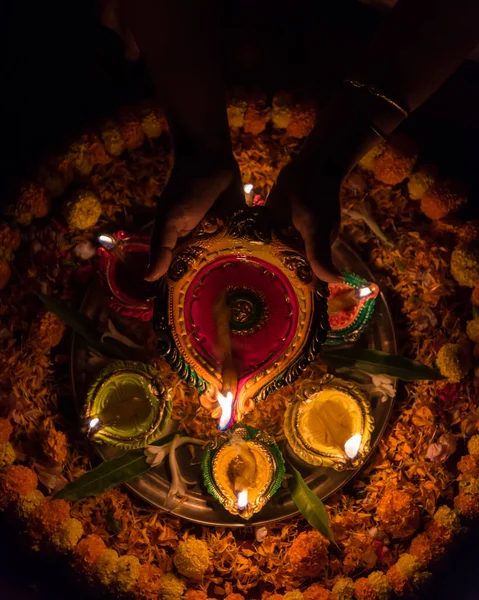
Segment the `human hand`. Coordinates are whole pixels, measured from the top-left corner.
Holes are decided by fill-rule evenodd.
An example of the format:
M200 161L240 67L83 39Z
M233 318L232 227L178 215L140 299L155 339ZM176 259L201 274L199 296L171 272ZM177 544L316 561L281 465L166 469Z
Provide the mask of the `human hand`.
M180 159L176 161L170 178L158 201L154 227L150 247L150 262L145 277L150 282L157 280L168 270L172 257L172 252L179 238L186 236L194 229L209 210L213 208L214 212L234 211L245 203L239 169L233 157L220 163L213 161L205 161L201 159Z
M284 225L292 223L301 235L304 241L307 258L315 275L321 280L331 283L340 282L342 278L332 262L331 247L338 233L340 222L340 203L339 198L340 178L322 172L321 167L308 160L303 160L300 156L297 160L284 167L280 173L276 182L267 199L267 206L272 209L272 214Z

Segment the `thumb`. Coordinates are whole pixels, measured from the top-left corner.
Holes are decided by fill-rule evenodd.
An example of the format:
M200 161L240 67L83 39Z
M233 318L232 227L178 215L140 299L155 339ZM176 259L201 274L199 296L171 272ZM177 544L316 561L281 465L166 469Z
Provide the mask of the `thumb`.
M178 231L175 223L171 218L166 218L163 222L157 218L155 222L155 225L150 244L150 258L148 267L144 279L149 282L153 282L159 279L167 271L172 259L172 251L176 244L178 237Z
M322 233L314 228L312 224L314 220L310 220L308 225L297 227L302 236L305 244L306 256L314 273L319 279L328 283L339 283L343 281L340 273L335 267L332 259L331 242L331 236Z

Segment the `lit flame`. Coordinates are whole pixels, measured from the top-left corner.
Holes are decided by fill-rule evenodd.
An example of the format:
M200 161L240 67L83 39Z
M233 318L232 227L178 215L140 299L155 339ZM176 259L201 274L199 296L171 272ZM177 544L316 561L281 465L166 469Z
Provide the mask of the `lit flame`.
M99 244L108 249L109 249L113 248L116 244L116 243L115 239L111 236L106 234L102 234L98 236L98 240Z
M254 184L248 183L244 185L244 191L246 194L250 194L253 190L254 186L252 185Z
M246 489L241 491L240 491L237 496L237 506L239 510L243 510L247 507L248 503L248 490Z
M357 433L347 440L344 447L345 453L349 459L353 459L357 456L361 442L361 434Z
M358 297L361 298L365 298L369 297L373 293L371 289L369 287L365 286L366 287L362 287L358 288Z
M91 419L89 423L89 428L92 429L93 429L100 425L101 423L100 419L97 417L95 417Z
M232 417L233 403L233 396L232 392L228 392L226 396L218 392L218 401L220 405L221 409L221 415L218 424L218 429L225 430L228 426L231 421Z

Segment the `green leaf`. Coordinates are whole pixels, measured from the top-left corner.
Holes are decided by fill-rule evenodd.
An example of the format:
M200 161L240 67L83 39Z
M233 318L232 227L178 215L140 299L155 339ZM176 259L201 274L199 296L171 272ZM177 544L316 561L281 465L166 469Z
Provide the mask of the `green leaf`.
M126 347L123 348L118 345L107 342L105 343L101 342L101 334L97 331L93 321L85 315L74 309L64 302L56 298L38 293L37 295L43 303L47 310L55 314L61 319L76 333L82 336L89 346L97 350L103 354L118 357L122 359L128 359L131 355Z
M288 485L292 498L298 509L306 519L311 526L316 529L328 539L335 544L334 537L330 529L328 515L323 503L311 490L306 484L299 471L290 465L293 477L288 478Z
M321 358L327 365L336 368L347 367L353 369L364 371L371 374L382 375L388 375L392 377L396 377L404 381L431 380L438 380L444 378L438 371L419 362L405 357L387 353L378 350L374 350L355 348L335 348L323 346L321 350Z
M55 499L65 499L76 500L91 496L95 496L109 489L130 481L139 476L149 471L152 467L146 461L146 457L144 453L144 449L138 449L129 451L118 457L102 463L92 470L82 475L75 481L68 484L55 495ZM152 445L156 445L160 446L168 443L177 435L182 435L182 432L174 432L159 439Z

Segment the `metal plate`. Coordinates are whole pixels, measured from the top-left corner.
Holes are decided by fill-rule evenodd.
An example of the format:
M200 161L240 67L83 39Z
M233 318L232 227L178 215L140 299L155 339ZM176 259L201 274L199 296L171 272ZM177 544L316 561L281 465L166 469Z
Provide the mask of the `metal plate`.
M290 517L298 512L287 489L281 488L264 508L247 522L230 514L206 492L203 484L201 470L201 450L193 460L185 447L178 449L177 457L186 479L197 482L190 490L186 500L177 507L167 505L166 500L170 482L167 464L153 470L128 485L131 490L145 501L156 507L173 513L177 516L205 525L239 527L266 524ZM337 472L331 469L312 467L299 460L288 447L282 447L284 458L292 462L301 472L311 489L323 500L344 486L358 471ZM392 353L396 353L396 345L393 322L384 296L381 292L377 299L375 314L368 329L356 344L360 346ZM71 374L73 390L79 406L85 396L89 379L86 373L86 363L87 353L85 344L78 336L74 336L72 346ZM338 269L351 271L372 282L373 277L370 271L354 251L344 241L338 241L333 248L334 261ZM372 401L372 412L375 422L375 428L372 435L371 444L372 452L381 437L386 426L392 409L393 401L384 402ZM81 310L93 320L98 314L102 305L102 296L98 289L93 288L88 291ZM101 458L106 460L118 455L122 452L110 447L97 445L96 449Z

